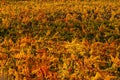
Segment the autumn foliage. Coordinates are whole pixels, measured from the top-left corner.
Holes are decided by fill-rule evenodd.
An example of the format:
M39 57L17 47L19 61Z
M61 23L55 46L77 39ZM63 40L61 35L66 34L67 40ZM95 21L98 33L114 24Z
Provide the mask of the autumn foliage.
M56 2L50 1L43 2L39 1L8 1L0 2L0 60L0 80L3 75L6 76L8 80L119 80L120 78L120 6L119 2L111 1L110 0L106 1L79 1L57 1Z

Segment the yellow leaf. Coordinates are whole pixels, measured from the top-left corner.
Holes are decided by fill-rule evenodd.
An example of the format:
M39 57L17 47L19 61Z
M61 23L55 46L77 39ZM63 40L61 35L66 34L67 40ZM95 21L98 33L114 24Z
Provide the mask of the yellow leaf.
M100 73L98 71L93 79L94 80L96 80L102 77Z
M51 32L49 29L46 34L46 36L49 36Z
M109 80L117 78L114 76L107 75L104 80Z

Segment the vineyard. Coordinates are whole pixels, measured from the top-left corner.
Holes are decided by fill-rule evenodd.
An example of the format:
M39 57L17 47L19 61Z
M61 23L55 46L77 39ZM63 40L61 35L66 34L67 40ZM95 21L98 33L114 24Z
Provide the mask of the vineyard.
M15 1L11 1L0 1L0 80L120 80L120 5L120 1L110 0L105 1L101 0L90 0L82 1L77 0L73 1L66 0L56 1L58 0L50 1Z

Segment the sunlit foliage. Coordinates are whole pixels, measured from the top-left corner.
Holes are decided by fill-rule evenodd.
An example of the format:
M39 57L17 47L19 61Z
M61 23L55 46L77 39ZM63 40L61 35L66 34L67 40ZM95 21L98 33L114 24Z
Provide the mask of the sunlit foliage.
M11 80L119 80L120 78L120 6L119 2L111 0L103 1L88 0L78 1L80 0L72 1L63 0L59 1L54 0L48 1L19 1L1 1L0 8L0 72L0 80L2 77Z

